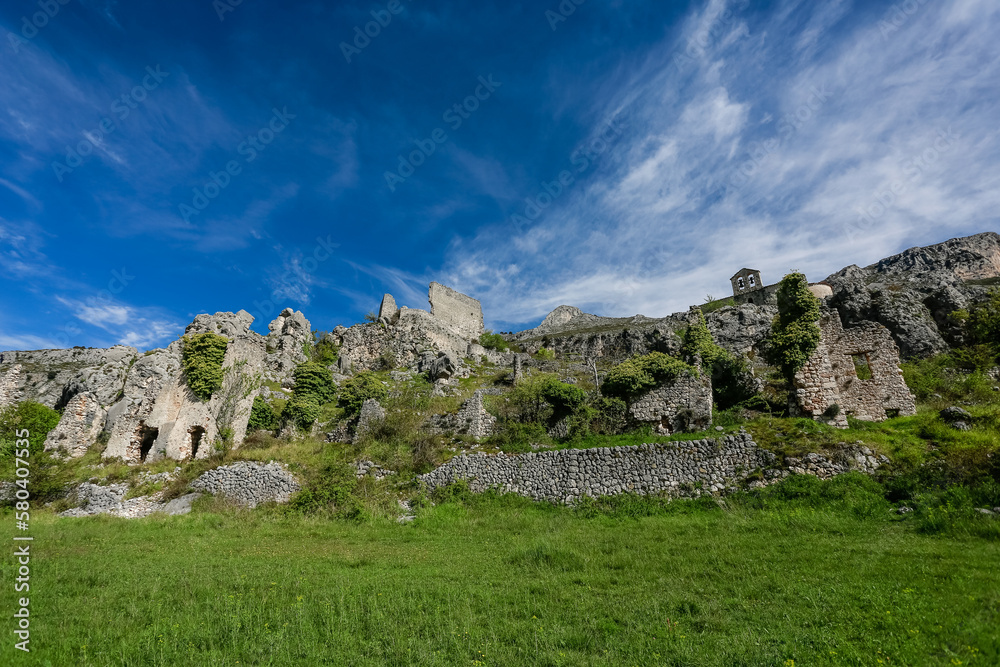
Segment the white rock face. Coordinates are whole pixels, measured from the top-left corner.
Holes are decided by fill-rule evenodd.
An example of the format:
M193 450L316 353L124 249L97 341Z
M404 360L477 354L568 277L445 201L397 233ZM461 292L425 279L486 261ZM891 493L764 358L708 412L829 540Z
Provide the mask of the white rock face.
M477 300L436 282L431 282L429 290L429 299L431 306L431 315L444 325L449 326L458 333L475 341L485 331L481 303Z
M74 458L84 455L89 447L96 441L105 424L107 412L100 404L95 395L90 392L81 392L72 398L67 405L58 425L49 434L44 445L45 451L63 450L69 458Z

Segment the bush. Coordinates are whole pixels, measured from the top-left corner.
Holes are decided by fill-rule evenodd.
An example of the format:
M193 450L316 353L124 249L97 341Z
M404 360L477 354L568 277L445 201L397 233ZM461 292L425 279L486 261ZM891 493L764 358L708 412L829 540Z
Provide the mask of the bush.
M211 332L183 337L182 366L187 385L197 397L204 401L210 400L211 396L222 386L223 376L222 367L229 339Z
M601 391L604 395L626 399L630 398L655 387L671 381L683 374L695 375L696 369L681 360L659 352L653 352L647 355L634 357L613 368L606 377L601 387Z
M820 342L821 332L818 322L820 318L820 301L809 289L806 277L800 273L791 273L783 278L777 292L777 299L779 312L772 325L772 330L768 343L768 353L769 361L780 368L789 382L793 379L795 374L806 364Z
M330 370L325 366L312 362L307 362L296 367L293 373L294 382L293 395L301 397L310 396L320 405L328 403L336 397L336 388Z
M281 415L281 422L285 424L291 424L301 430L306 430L310 429L318 417L320 412L320 406L314 396L310 395L293 395L284 408Z
M333 341L328 333L323 331L318 331L313 333L315 342L311 349L310 360L315 363L329 367L337 362L339 355L339 348Z
M328 463L321 470L315 479L306 484L304 488L292 497L288 506L290 511L305 514L314 514L324 511L332 513L337 518L355 520L361 517L361 504L353 494L357 486L357 480L352 469L344 464Z
M279 426L279 418L272 405L261 396L259 395L255 397L248 422L248 431L258 431L256 430L271 431L276 430Z
M384 401L388 393L385 386L375 374L364 372L358 374L344 382L340 392L338 404L345 412L345 416L352 418L358 415L364 402L370 399Z
M546 376L538 388L540 397L552 407L554 412L553 419L558 420L581 408L586 400L586 393L577 386L561 381L554 376Z
M16 446L16 441L20 439L17 435L18 431L28 430L28 448L31 455L43 451L44 443L49 432L56 427L60 419L60 413L44 405L34 402L25 401L3 408L0 412L0 457L12 456L15 449L22 448Z
M548 348L543 347L538 350L535 355L534 355L536 359L544 361L555 361L556 356L554 351Z
M509 350L509 345L502 335L487 331L480 335L479 342L484 348L495 350L499 352L504 352Z

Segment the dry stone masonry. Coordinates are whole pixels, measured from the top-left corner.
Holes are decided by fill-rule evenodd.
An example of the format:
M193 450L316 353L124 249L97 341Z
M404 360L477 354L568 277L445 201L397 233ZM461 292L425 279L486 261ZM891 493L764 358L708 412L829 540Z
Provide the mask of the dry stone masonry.
M809 361L794 377L795 403L793 410L804 416L829 423L840 428L847 428L847 415L866 421L883 421L890 415L916 415L915 398L910 392L902 376L899 351L889 331L880 324L869 322L845 330L836 311L826 309L820 321L821 342Z
M203 491L216 495L222 495L244 506L252 508L264 503L271 502L285 503L301 488L294 476L281 464L271 463L264 465L243 461L226 466L222 466L206 472L191 484L192 489Z
M610 448L576 449L531 453L518 456L475 454L461 455L420 478L431 490L464 479L473 491L481 492L492 488L541 501L568 503L585 496L596 497L632 493L644 495L664 493L678 497L735 490L743 479L755 471L770 467L774 461L774 455L758 447L746 431L717 440L702 440Z
M450 433L458 435L467 435L478 441L493 434L496 424L496 417L486 410L484 397L491 394L496 395L502 393L503 389L481 389L476 391L470 399L465 401L457 413L432 416L428 422L428 430L434 433Z
M705 429L711 424L713 403L711 378L702 371L698 376L683 374L674 381L648 391L630 403L628 408L631 419L640 423L651 423L659 434L666 435L681 432L692 432Z

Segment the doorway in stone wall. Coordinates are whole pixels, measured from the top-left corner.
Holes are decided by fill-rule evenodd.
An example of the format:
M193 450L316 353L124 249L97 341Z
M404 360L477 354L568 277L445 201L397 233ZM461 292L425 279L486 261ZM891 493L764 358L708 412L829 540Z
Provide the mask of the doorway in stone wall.
M189 435L191 456L193 460L196 456L200 447L204 436L206 432L206 428L199 426L195 426L188 430Z
M140 452L140 462L144 463L158 436L158 428L142 426L141 429Z

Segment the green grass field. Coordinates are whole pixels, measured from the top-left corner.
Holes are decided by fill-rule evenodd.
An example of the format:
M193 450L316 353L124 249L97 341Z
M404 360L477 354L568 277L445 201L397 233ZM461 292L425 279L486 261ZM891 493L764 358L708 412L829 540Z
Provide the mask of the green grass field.
M316 517L288 517L277 511L208 510L184 517L135 520L35 518L31 586L31 655L15 652L11 638L3 648L3 664L76 665L767 665L1000 665L1000 543L997 519L972 515L935 534L921 533L929 524L895 516L887 503L850 480L823 484L809 480L775 503L750 496L730 498L722 509L711 500L665 504L630 499L569 509L538 505L513 497L467 498L423 508L412 525L374 519L357 524ZM14 580L12 558L2 560L3 580ZM5 586L1 604L14 610L14 592Z

